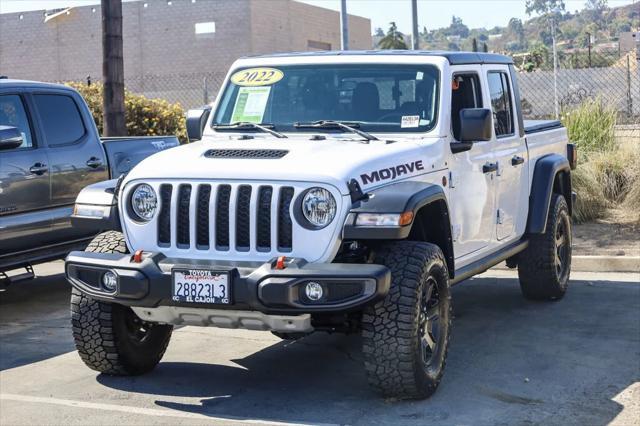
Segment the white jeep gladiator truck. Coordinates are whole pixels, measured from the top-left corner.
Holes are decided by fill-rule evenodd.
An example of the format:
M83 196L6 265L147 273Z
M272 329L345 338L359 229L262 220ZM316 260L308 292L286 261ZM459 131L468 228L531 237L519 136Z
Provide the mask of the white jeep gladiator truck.
M73 286L71 305L74 339L81 358L90 368L106 374L129 375L147 373L158 364L169 342L174 324L267 330L287 340L316 331L361 332L365 367L370 383L383 394L400 398L422 398L433 394L442 377L451 332L452 306L450 287L505 260L510 268L517 268L523 296L531 299L560 300L567 289L571 263L572 170L576 161L575 147L568 143L566 130L556 121L523 122L516 75L511 58L494 54L405 51L283 54L245 58L234 62L213 106L189 112L187 122L190 139L200 141L150 156L121 179L88 187L78 196L74 220L102 231L84 252L71 252L66 261L66 274Z

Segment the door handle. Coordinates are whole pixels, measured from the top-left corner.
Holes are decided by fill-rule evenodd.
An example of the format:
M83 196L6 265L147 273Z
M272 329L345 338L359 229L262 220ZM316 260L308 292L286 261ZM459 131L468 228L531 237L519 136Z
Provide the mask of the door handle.
M524 163L525 159L522 157L517 155L512 157L511 162L512 166L516 166Z
M86 165L91 168L97 168L103 165L103 161L96 157L91 157L88 161L87 159Z
M483 165L482 170L484 174L495 172L498 170L498 166L497 163L493 163L491 162Z
M38 162L39 163L36 163L32 166L29 168L30 173L37 175L41 175L48 171L48 168L46 164Z

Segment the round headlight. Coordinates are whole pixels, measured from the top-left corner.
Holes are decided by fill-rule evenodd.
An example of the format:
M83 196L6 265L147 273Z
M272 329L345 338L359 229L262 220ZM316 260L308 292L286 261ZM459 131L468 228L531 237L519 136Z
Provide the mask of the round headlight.
M141 220L148 221L152 219L157 209L157 197L153 188L147 184L141 184L136 187L131 196L131 207L134 214Z
M329 224L335 218L337 206L335 199L329 191L323 188L315 187L307 191L302 201L302 212L306 220L315 227L323 228Z

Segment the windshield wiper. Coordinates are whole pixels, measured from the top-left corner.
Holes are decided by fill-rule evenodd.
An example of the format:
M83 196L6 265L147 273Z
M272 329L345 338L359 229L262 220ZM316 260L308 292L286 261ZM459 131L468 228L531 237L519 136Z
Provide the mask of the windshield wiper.
M350 122L347 124L343 122L328 120L319 120L321 121L307 122L297 122L292 125L296 128L317 128L340 129L345 130L358 135L369 141L372 140L379 140L378 138L366 132L357 129L356 127L360 127L358 123Z
M271 124L259 124L251 122L235 122L228 124L219 124L215 123L211 126L215 129L224 130L230 129L256 129L266 133L268 133L278 138L287 138L287 136L279 132L272 130L275 127Z

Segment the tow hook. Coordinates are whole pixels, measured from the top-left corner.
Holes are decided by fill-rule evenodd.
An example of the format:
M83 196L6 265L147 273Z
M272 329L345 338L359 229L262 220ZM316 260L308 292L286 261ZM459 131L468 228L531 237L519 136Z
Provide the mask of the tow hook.
M285 264L286 258L285 256L279 256L277 259L275 266L275 269L278 270L284 270L286 267L286 262Z

